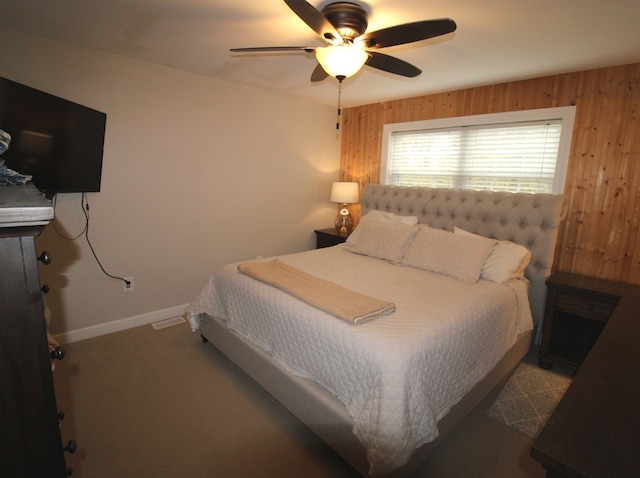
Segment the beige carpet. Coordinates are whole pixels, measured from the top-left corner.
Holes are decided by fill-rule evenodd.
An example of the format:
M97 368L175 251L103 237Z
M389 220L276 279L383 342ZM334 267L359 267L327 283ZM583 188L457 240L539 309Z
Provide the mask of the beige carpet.
M359 475L285 409L212 346L205 343L184 324L157 330L149 325L66 345L67 355L57 366L54 376L59 409L67 414L61 425L63 442L74 438L78 443L78 452L66 457L77 478L200 478L286 477L351 478ZM493 399L484 408L472 415L448 438L413 476L417 478L473 478L477 477L542 478L545 474L541 466L529 456L532 440L485 416L485 411Z
M570 371L557 366L550 370L543 369L529 361L523 361L518 367L503 388L496 400L486 412L488 416L531 438L535 438L543 428L570 384L572 375Z

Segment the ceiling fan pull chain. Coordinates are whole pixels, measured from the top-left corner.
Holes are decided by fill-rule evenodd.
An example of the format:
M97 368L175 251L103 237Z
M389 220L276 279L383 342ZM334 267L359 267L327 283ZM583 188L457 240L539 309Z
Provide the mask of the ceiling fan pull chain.
M336 129L338 130L340 129L341 115L341 89L342 81L343 81L345 77L341 75L340 75L336 77L338 79L339 83L338 104Z

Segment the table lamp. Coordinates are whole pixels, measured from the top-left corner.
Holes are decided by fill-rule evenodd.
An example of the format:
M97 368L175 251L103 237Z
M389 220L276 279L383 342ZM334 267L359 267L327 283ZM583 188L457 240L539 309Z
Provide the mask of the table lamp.
M335 220L335 227L339 234L344 237L348 236L353 228L353 219L347 208L348 204L358 203L359 199L359 184L356 182L333 182L332 187L330 201L339 204L339 210Z

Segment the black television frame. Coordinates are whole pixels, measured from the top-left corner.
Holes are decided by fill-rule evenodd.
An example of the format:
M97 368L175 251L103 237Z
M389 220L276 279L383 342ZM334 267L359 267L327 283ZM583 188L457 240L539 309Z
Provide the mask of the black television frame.
M103 156L107 114L0 76L0 128L11 135L10 147L0 157L8 167L22 174L31 175L33 184L42 192L50 196L59 193L97 192L101 190Z

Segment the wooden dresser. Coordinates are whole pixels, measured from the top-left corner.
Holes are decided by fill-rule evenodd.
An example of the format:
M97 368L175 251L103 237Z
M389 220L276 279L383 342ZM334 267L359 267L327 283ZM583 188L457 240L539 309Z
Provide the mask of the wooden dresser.
M62 477L67 476L47 340L41 287L37 264L38 259L34 239L53 218L54 212L51 204L32 184L25 186L0 186L0 473L6 477L35 478ZM51 258L46 254L40 254L40 260L46 262Z
M586 357L582 361L582 349L577 358L569 356L576 365L580 364L572 383L533 445L531 455L545 467L548 478L627 478L640 476L640 355L640 286L615 282L558 272L552 279L552 287L567 295L559 308L557 298L554 308L579 325L575 330L575 337L580 339L582 324L588 319L603 325L590 349L585 349ZM543 355L543 359L561 363L565 356L563 347Z

